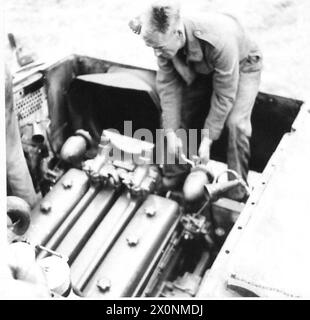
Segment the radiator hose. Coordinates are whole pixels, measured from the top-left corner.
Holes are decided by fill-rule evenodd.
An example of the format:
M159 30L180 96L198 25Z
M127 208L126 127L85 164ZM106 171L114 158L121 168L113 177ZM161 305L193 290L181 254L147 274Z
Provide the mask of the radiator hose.
M23 235L27 230L30 224L30 207L26 201L18 197L14 196L8 196L7 199L7 215L10 219L12 223L12 231L17 235Z

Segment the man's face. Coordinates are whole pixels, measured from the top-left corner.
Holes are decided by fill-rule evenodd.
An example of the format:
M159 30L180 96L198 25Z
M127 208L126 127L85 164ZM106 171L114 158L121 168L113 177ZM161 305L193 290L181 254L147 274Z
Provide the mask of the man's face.
M176 30L173 30L166 33L156 32L143 37L146 45L153 48L154 52L157 57L162 57L166 59L171 59L177 54L178 50L184 46L184 39L182 33Z

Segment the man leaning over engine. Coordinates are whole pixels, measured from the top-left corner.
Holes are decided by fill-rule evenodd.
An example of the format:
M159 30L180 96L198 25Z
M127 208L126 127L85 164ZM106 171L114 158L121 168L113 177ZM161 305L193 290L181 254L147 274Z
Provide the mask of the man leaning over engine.
M218 139L225 125L228 130L228 139L227 158L228 168L232 169L241 175L243 179L247 178L250 149L249 140L251 136L251 113L259 87L262 65L262 55L256 44L252 42L238 21L230 15L208 12L189 17L181 15L179 6L175 1L164 0L153 2L141 16L135 20L131 21L130 26L136 33L140 33L146 45L153 48L158 61L158 69L156 83L162 109L162 124L167 133L167 144L169 153L177 155L182 147L176 133L177 128L189 128L203 129L198 153L203 163L208 163L212 142ZM181 183L188 171L181 165L170 165L166 164L164 168L165 184L172 187ZM238 200L243 200L245 191L241 188L233 190L229 197ZM208 81L211 75L212 86Z

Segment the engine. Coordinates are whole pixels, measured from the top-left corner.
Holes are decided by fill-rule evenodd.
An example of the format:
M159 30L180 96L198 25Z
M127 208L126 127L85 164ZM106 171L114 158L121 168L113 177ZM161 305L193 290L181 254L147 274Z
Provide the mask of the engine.
M34 244L38 250L37 259L44 259L53 254L66 260L70 268L71 285L76 295L97 298L139 296L195 296L202 277L216 255L217 241L210 211L207 205L209 201L201 202L201 210L194 212L186 205L179 194L169 193L165 195L161 194L161 176L159 167L151 164L151 159L147 156L154 146L150 143L124 136L108 131L104 131L98 146L98 153L94 158L81 162L81 168L73 167L66 172L31 212L31 224L23 239ZM61 153L68 160L76 162L77 156L73 157L70 151L76 137L71 137L64 145ZM110 155L117 150L123 153L125 148L127 157L124 161ZM73 148L76 154L80 154L79 148Z
M183 159L191 169L182 189L177 191L165 190L162 184L162 167L154 159L154 152L159 142L130 136L122 128L124 121L132 121L134 132L144 127L154 134L159 125L159 103L154 90L154 71L129 68L83 57L73 57L50 67L32 81L21 86L15 86L15 108L18 115L24 150L36 190L41 196L35 207L30 211L19 203L19 211L12 206L7 215L20 223L15 224L15 239L33 245L36 249L36 259L48 275L55 268L55 274L49 276L51 290L57 295L102 299L124 297L196 297L201 285L208 278L208 273L226 238L243 208L244 204L225 198L225 192L239 185L249 193L250 187L237 175L230 181L221 179L227 170L222 157L223 148L222 139L214 148L215 159L210 161L210 167L201 166L198 158ZM256 148L257 133L273 136L264 129L258 131L260 116L253 124L252 169L261 171L278 142L267 139L269 145ZM262 105L266 105L267 98L262 97ZM255 175L251 170L249 179ZM109 128L117 129L117 133Z

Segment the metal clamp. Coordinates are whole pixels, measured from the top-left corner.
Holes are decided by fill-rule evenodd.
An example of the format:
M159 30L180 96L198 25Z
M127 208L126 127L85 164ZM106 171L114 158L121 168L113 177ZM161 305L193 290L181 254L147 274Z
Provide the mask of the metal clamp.
M223 171L214 179L213 184L217 183L220 177L221 176L226 173L230 173L234 175L236 179L237 181L238 179L239 184L245 189L249 196L251 193L251 191L247 182L235 171L231 169L227 169Z
M50 254L58 257L65 260L67 263L69 260L69 258L53 250L47 248L41 245L37 244L36 246L35 244L35 248L37 248L44 251L48 252Z

